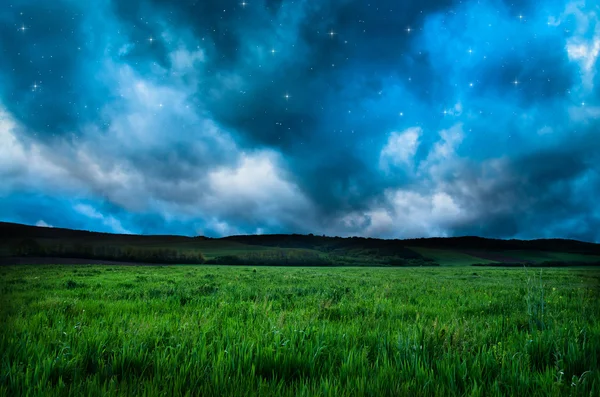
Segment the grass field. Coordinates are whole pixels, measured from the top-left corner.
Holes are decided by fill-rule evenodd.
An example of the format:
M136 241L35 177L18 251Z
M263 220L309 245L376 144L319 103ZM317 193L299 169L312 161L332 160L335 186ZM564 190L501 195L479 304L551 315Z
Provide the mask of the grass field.
M439 268L311 268L192 266L125 266L23 266L0 268L0 355L0 395L273 395L382 396L389 395L484 396L505 395L600 396L600 270L596 268L545 269L539 270L455 267Z

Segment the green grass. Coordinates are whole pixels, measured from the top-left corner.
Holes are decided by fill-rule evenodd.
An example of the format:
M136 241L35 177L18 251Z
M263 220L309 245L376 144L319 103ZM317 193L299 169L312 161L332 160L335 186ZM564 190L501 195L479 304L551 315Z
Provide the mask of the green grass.
M576 254L568 253L552 252L548 253L552 260L556 260L570 262L600 262L600 256L590 255Z
M442 266L469 266L473 264L478 264L497 263L495 261L484 259L471 255L457 251L422 247L408 247L425 257L434 260Z
M209 395L436 396L600 396L600 269L548 269L540 270L460 267L436 268L311 268L194 266L137 267L91 266L25 266L0 268L0 396L41 395Z
M497 251L483 252L483 255L498 255L510 258L514 258L515 261L530 261L535 263L539 263L549 261L578 262L589 263L596 262L600 262L600 256L571 253L545 251L513 250L509 250L505 251ZM470 253L475 255L476 251Z
M495 256L514 259L514 262L525 261L530 261L536 263L540 263L548 261L556 261L589 263L600 262L600 256L558 252L529 250L482 251L474 249L466 253L450 249L438 249L426 247L408 247L423 256L434 260L442 266L469 266L475 264L499 263L496 261L483 258L487 256ZM478 257L479 252L483 257Z

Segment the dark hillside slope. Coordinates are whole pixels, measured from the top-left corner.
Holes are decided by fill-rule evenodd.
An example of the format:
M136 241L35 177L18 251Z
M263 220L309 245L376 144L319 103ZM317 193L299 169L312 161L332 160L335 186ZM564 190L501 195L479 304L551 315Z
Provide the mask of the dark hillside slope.
M591 255L600 255L600 244L591 243L574 240L564 239L548 239L526 240L518 240L514 239L508 240L482 238L474 236L466 236L464 237L434 238L426 238L402 240L402 244L408 246L447 249L460 250L471 250L500 251L523 250L535 250L553 252L577 253Z
M573 240L553 239L531 240L502 240L477 237L427 238L400 240L391 240L357 237L346 238L296 234L250 235L231 236L222 238L192 237L169 235L126 235L33 226L0 222L0 257L66 257L141 262L237 264L254 265L298 265L415 266L489 264L572 264L585 263L590 265L600 263L600 245Z
M236 241L244 244L286 248L304 248L333 253L352 252L358 255L367 255L396 256L404 258L418 258L422 256L406 247L402 240L388 240L357 237L345 238L309 235L289 234L291 235L256 235L234 236L222 238L225 240Z
M42 227L11 223L4 222L0 222L0 240L17 239L31 238L34 239L63 239L100 240L118 240L125 243L130 242L134 242L142 240L147 241L168 241L177 242L192 241L194 238L184 236L172 235L139 235L117 234L58 228ZM196 237L202 239L207 239L204 237Z

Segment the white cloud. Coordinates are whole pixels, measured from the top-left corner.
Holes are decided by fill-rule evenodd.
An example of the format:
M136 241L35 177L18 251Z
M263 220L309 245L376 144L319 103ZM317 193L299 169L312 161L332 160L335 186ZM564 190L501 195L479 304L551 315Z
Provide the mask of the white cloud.
M491 159L475 164L460 156L457 151L464 138L463 126L459 123L438 132L439 139L432 147L427 157L411 175L416 183L388 189L380 196L368 203L366 209L343 214L332 222L333 226L327 231L333 234L350 235L363 234L367 236L390 238L400 237L404 238L442 236L446 236L459 225L464 225L490 215L482 212L490 210L487 200L498 193L503 185L511 185L516 177L506 171L510 168L510 163L504 158ZM515 192L509 192L493 206L493 215L509 213L515 209L507 203L515 203L509 196ZM402 141L401 134L393 135L392 143ZM410 155L398 155L403 160L410 159ZM407 139L410 143L415 140Z
M83 215L89 218L99 220L107 227L111 228L112 232L120 234L131 234L133 233L124 228L119 220L110 215L106 216L102 214L95 209L91 206L86 204L76 204L73 209Z
M447 129L439 131L439 140L434 144L425 160L420 163L418 170L406 167L410 175L419 182L415 185L387 189L383 196L372 202L365 211L355 211L342 216L334 222L346 235L359 234L376 237L401 237L405 238L427 236L445 236L452 227L474 216L475 210L464 208L463 197L469 193L458 189L456 184L446 183L447 174L454 174L465 166L457 154L457 150L464 138L462 124L458 123ZM388 171L390 165L412 165L422 132L421 128L410 128L400 133L392 133L380 156L380 167ZM461 112L461 107L457 106L454 111Z
M419 127L412 127L400 132L392 132L389 137L387 143L381 151L380 156L380 168L388 172L390 166L404 166L411 167L413 163L415 155L419 145L419 139L422 134L422 129Z
M0 103L0 178L3 182L0 186L0 191L14 191L16 187L54 187L55 181L60 180L66 176L65 170L51 160L53 152L43 145L24 137L20 137L19 131L21 127Z
M463 111L463 107L461 102L457 102L453 107L449 109L445 109L445 114L448 115L455 116L459 116L461 115Z
M574 32L566 31L572 35L567 39L565 48L567 52L569 59L578 63L580 67L583 87L589 91L593 89L593 83L596 70L597 61L600 54L600 19L597 13L597 8L587 6L585 1L576 1L568 4L563 13L559 18L550 18L548 23L553 26L558 26L571 17L575 18L576 23Z
M454 156L457 148L464 138L464 134L462 128L462 123L458 123L448 129L440 131L440 136L442 139L435 144L433 151L428 158L430 160L444 160Z
M43 220L38 220L35 225L39 227L45 227L52 228L53 226L49 224L48 224Z
M442 179L442 175L457 164L460 160L455 152L464 139L463 127L462 123L457 123L448 129L442 130L438 133L441 139L436 142L425 160L419 166L417 175L421 178L427 178L432 177Z
M568 112L571 120L575 122L586 122L590 120L594 121L600 119L600 106L580 105L582 106L572 106L568 108Z
M308 201L300 191L298 187L284 178L281 171L277 166L277 154L266 151L261 151L251 154L243 153L237 166L225 166L212 171L208 175L208 193L209 199L206 203L211 207L249 207L266 216L272 211L279 212L284 209L293 210L307 209Z
M554 132L553 128L552 128L548 126L545 126L537 130L537 134L540 135L546 135L551 134Z
M570 60L578 61L582 71L582 82L585 88L589 90L593 89L593 82L596 71L595 67L600 51L600 33L590 41L586 41L581 38L574 38L569 40L566 47L568 54Z
M169 54L171 62L171 66L174 72L182 74L191 72L195 71L195 67L196 63L204 62L205 58L204 52L200 49L196 51L189 51L182 46L181 46Z
M421 192L408 188L406 189L390 189L385 192L384 203L378 202L373 204L368 210L360 212L354 212L345 215L338 220L338 225L346 230L346 235L351 235L356 233L374 237L394 237L411 238L428 236L445 236L454 224L465 220L469 216L449 193L436 189L430 192Z

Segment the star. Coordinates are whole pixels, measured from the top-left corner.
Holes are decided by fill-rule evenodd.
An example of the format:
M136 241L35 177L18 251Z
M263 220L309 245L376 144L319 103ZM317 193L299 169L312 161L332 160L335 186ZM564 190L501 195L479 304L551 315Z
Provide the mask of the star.
M402 116L403 116L403 112L400 112L399 115Z
M284 96L284 98L287 100L285 101L289 100L290 96L291 97L287 92Z
M241 2L243 3L240 3L243 8L245 8L248 3L244 1Z
M472 82L468 84L470 85L468 86L473 87L473 83Z
M151 37L147 40L152 44L154 40L153 37Z
M518 80L515 79L513 83L515 86L519 84Z
M275 49L271 49L271 53L274 55L277 51Z
M410 33L412 29L409 27L407 27L406 30L407 33Z
M329 34L332 39L333 37L336 33L332 30L327 34Z
M469 54L472 54L473 50L471 49L468 50Z

